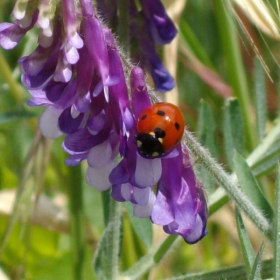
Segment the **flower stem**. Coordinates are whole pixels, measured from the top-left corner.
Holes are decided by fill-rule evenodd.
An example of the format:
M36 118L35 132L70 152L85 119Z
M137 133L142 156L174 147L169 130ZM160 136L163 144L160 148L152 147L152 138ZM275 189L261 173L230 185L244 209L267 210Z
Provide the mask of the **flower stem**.
M83 264L85 253L84 215L83 210L82 184L82 178L81 166L79 165L69 169L69 187L68 185L69 204L70 224L71 228L70 232L71 236L71 241L73 261L73 280L79 280L83 279L82 274Z
M254 127L252 124L250 102L248 85L246 81L246 74L242 60L242 56L240 50L237 31L234 23L232 19L232 14L229 6L228 1L215 0L216 16L217 21L219 26L221 40L224 51L227 64L228 76L231 85L234 93L240 103L244 125L244 129L247 142L247 147L251 150L254 146L255 142Z

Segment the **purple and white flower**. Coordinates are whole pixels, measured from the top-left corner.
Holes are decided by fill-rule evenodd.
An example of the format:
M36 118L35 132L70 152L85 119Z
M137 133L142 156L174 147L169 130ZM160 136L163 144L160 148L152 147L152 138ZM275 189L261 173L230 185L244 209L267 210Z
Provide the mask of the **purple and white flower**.
M138 153L136 143L136 123L141 111L151 104L143 70L139 67L124 68L123 60L110 29L102 24L93 5L91 0L79 0L77 7L74 0L65 0L55 3L61 5L61 14L56 13L48 0L42 0L36 9L28 9L28 5L16 6L13 13L16 19L15 24L5 23L0 24L0 45L7 49L15 47L28 31L36 26L40 29L37 48L28 56L21 58L19 62L22 73L22 82L32 96L28 103L31 106L47 106L38 123L43 134L49 138L56 138L65 135L63 149L71 156L64 162L71 166L79 164L83 160L87 161L86 179L89 184L102 191L112 188L112 197L118 201L128 201L132 203L135 216L142 218L150 218L152 222L163 227L168 234L179 234L189 243L195 243L206 234L207 209L203 191L194 174L187 149L182 143L166 157L151 159L144 158ZM143 11L137 11L134 1L130 2L130 12L131 20L130 27L134 26L137 34L133 34L139 43L139 49L146 65L152 74L156 87L165 92L174 86L174 80L167 72L155 50L155 44L169 43L176 34L176 29L166 14L160 1L149 2L141 0ZM98 0L98 7L106 9L103 13L109 20L117 15L115 1L110 8L107 1ZM130 93L127 84L128 76L130 80Z

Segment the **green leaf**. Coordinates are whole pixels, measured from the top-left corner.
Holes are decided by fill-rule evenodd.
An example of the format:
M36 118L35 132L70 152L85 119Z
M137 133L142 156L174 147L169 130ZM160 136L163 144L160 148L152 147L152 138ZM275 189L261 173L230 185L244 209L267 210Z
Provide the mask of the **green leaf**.
M237 207L236 209L236 220L239 238L241 245L243 256L247 273L248 277L249 276L252 270L254 263L255 257L255 253L250 241L250 240L245 228L242 217Z
M198 136L202 145L208 148L208 149L213 157L217 157L218 152L217 151L217 146L215 141L216 133L216 127L212 111L211 110L207 104L203 101L202 100L200 107L199 113L198 128ZM201 167L200 168L201 170L199 171L201 180L202 180L203 184L206 189L210 190L214 187L215 183L212 176L205 168Z
M232 169L233 167L233 158L235 150L242 154L243 150L244 142L243 128L241 111L239 103L237 99L230 98L226 100L224 110L223 131L225 147L226 156L229 164Z
M150 269L161 261L176 243L175 241L178 240L178 235L169 235L163 242L162 244L155 248L153 248L144 256L130 268L126 271L122 273L122 275L121 279L127 279L134 280L139 279L145 275Z
M247 279L245 268L244 266L239 265L237 266L233 266L212 271L196 273L181 275L177 277L168 278L168 280L225 280L223 279L230 280L243 280ZM261 272L262 276L264 279L268 279L273 277L272 272L273 261L272 259L270 260L266 260L261 263Z
M260 274L261 274L262 257L264 249L264 243L262 243L262 244L255 259L251 274L249 279L252 280L260 280L262 279Z
M20 120L22 119L35 117L36 115L37 114L25 111L9 111L11 112L1 113L0 114L0 124L4 124L8 123L12 121Z
M261 190L248 165L244 158L238 153L236 152L234 156L234 164L236 173L240 186L244 193L250 200L252 204L256 206L266 217L272 224L273 218L273 211L270 205L264 196L262 190Z
M111 280L118 279L118 270L119 256L121 236L121 204L111 199L111 202L109 222L99 242L95 253L94 260L94 268L98 279L105 279Z
M198 127L198 131L197 131L201 144L207 147L213 156L216 157L217 155L217 149L215 141L215 135L216 127L213 115L208 105L203 101L202 100L200 107L199 114Z
M142 219L134 217L133 213L133 209L131 203L125 203L125 204L129 219L135 231L138 236L148 248L149 247L152 245L153 237L153 233L152 224L150 220L146 218L147 219Z
M280 280L280 166L278 163L277 173L276 192L275 214L274 229L274 235L275 239L274 244L274 265L273 269L274 273L274 279L276 280Z
M255 102L256 106L257 122L258 136L260 141L262 141L265 135L266 122L267 116L267 104L266 95L265 82L263 70L262 65L259 59L257 58L255 59L254 84Z
M187 45L188 49L190 49L194 54L203 64L212 69L214 68L212 63L204 49L199 41L196 37L195 33L192 30L188 24L187 20L184 17L181 19L179 31L180 33L180 37L185 45Z

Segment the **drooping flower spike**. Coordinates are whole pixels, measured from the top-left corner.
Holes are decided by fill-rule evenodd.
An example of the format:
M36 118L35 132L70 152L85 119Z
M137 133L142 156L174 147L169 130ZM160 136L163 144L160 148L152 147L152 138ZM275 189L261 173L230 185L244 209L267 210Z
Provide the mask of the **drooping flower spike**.
M79 5L75 6L75 0L64 0L60 2L44 0L34 7L22 0L18 0L13 12L15 24L4 23L0 24L0 45L8 49L15 47L27 32L34 27L39 27L38 47L28 56L21 58L19 62L22 73L22 82L32 96L28 103L31 106L47 106L39 121L41 132L48 138L55 138L65 135L63 149L70 155L65 164L77 166L83 159L87 161L86 179L89 184L102 191L112 188L112 197L118 201L131 201L135 216L143 218L149 217L153 223L160 225L168 234L179 234L189 243L195 243L206 234L207 209L202 189L194 174L186 147L180 143L166 156L153 158L145 158L139 154L136 139L137 133L136 124L141 112L151 104L145 81L143 70L139 67L124 69L121 55L111 31L100 20L91 0L79 0ZM167 16L160 2L156 0L153 5L147 1L140 1L143 11L136 10L133 2L130 11L131 18L130 27L141 22L136 19L142 17L143 26L137 26L138 30L144 27L151 29L143 40L139 32L140 53L147 60L141 65L148 65L157 87L166 90L170 89L171 80L161 63L151 43L147 44L148 38L153 38L155 44L169 41L176 35L176 30ZM112 0L112 6L108 5L108 1L99 0L97 4L108 21L112 23L117 16L117 2ZM130 95L127 86L128 78L130 78ZM164 37L164 29L169 30L168 36Z

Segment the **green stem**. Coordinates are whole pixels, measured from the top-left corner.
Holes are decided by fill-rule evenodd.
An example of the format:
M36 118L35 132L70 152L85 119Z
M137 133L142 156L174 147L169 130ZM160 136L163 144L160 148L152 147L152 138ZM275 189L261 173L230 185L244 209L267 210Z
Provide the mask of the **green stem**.
M70 233L71 235L71 239L73 262L73 280L79 280L83 279L82 275L83 263L85 254L84 249L85 251L84 216L83 210L82 177L81 166L79 165L69 169L69 184L68 188L69 192L69 205L70 223L71 229Z
M160 246L157 252L154 257L154 261L157 265L159 263L171 248L172 248L172 244L177 240L178 236L179 235L169 235Z
M275 218L274 231L275 235L274 254L274 279L276 280L280 280L280 166L278 163L277 175L276 194L275 214Z
M193 136L187 131L185 131L184 137L186 145L193 154L197 157L200 162L213 176L220 185L225 189L228 194L235 202L246 214L259 228L267 237L271 239L273 238L273 234L271 226L269 222L263 214L251 202L244 194L238 186L238 182L229 175L223 169L211 156L208 151L201 146L199 144Z
M238 99L240 103L244 124L247 146L250 150L254 147L255 139L253 130L254 126L252 125L253 121L250 117L251 113L249 93L248 85L246 81L246 74L243 63L238 38L238 34L234 23L232 19L232 13L229 6L228 0L224 1L220 0L214 0L215 5L216 17L219 27L222 44L224 51L227 64L228 76L235 95Z
M22 90L20 86L13 76L10 68L9 65L3 55L2 51L0 51L0 64L1 72L0 72L3 79L8 85L10 89L11 94L13 97L15 102L17 102L21 100L22 98Z

